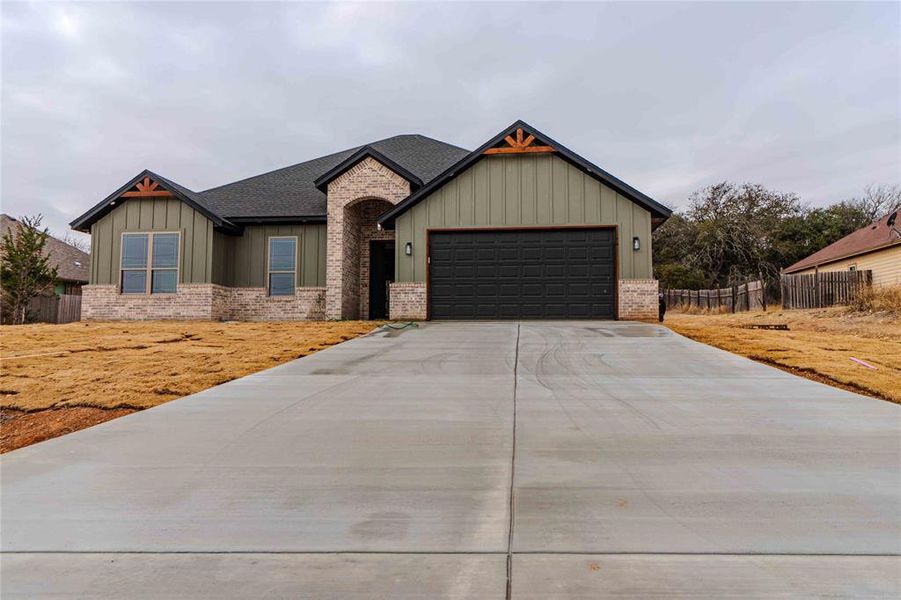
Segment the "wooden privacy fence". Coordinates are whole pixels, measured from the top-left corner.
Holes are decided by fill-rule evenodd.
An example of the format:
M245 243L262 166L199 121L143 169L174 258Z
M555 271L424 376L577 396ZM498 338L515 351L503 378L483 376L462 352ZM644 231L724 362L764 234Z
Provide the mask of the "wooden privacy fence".
M28 311L28 318L30 322L64 323L79 321L81 312L81 295L65 295L57 296L40 296L32 299Z
M766 307L764 295L764 284L759 280L735 285L725 288L698 290L672 289L664 291L664 296L667 306L671 308L684 308L693 307L731 312L736 312L754 310Z
M784 309L818 308L849 303L862 287L872 286L872 271L868 270L819 272L812 274L783 274L780 279L782 303Z

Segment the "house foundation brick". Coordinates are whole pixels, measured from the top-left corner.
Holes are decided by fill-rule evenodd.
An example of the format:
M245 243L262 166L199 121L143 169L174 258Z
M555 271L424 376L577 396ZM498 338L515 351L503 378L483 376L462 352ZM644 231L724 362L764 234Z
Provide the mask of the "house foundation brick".
M326 287L297 287L293 296L269 296L266 288L224 288L217 286L222 292L222 297L218 306L217 318L221 320L255 321L325 320Z
M120 294L116 285L88 285L82 287L82 306L81 319L86 321L95 320L209 320L213 319L212 308L213 285L209 284L179 284L175 294Z
M627 279L618 281L618 320L658 320L658 281L651 279Z
M390 319L395 320L427 320L427 300L426 283L400 282L390 283L389 289L390 297L389 303Z
M325 287L297 288L294 296L274 297L268 295L266 288L232 288L211 284L180 284L175 294L130 295L119 293L116 285L89 285L83 287L82 310L82 320L230 320L253 321L306 320L325 320Z

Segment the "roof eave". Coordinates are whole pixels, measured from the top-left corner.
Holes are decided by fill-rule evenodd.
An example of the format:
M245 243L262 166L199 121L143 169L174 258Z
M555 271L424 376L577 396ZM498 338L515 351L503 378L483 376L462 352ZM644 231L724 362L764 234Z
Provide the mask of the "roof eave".
M887 249L897 245L901 244L901 238L884 244L863 250L853 252L807 264L803 264L797 263L786 268L781 271L785 274L790 274L809 269L817 268L837 262Z
M123 194L145 177L150 177L155 180L159 180L174 197L190 206L211 220L216 228L228 231L238 230L234 224L180 192L174 183L163 177L145 168L144 170L124 185L111 194L102 201L68 224L74 230L90 234L90 226L101 218L114 207Z
M229 217L229 221L237 225L255 224L258 223L262 224L283 223L325 223L327 219L327 215L291 215L287 216L251 216Z

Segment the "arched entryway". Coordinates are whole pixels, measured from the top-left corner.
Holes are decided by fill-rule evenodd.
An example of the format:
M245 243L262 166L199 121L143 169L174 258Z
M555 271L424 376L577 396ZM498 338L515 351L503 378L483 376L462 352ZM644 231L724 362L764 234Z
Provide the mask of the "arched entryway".
M387 267L388 248L373 243L394 241L394 231L379 231L376 218L410 194L410 182L373 158L367 156L327 184L328 206L326 280L326 314L329 319L365 319L381 311L370 312L372 257L377 255L384 260L377 265ZM392 275L390 271L377 280L377 286Z
M379 230L376 219L393 205L389 202L379 198L362 198L345 205L343 217L344 267L342 286L342 305L345 318L374 319L388 318L388 284L394 280L394 230Z

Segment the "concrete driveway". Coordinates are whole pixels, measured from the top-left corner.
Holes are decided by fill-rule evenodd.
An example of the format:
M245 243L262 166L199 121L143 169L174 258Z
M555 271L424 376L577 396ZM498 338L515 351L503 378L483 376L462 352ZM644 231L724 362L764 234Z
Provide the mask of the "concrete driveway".
M620 322L430 323L404 331L380 332L168 404L5 455L0 461L3 598L69 595L80 597L529 598L595 598L621 595L897 597L901 592L901 410L898 406L813 383L677 336L658 326Z

